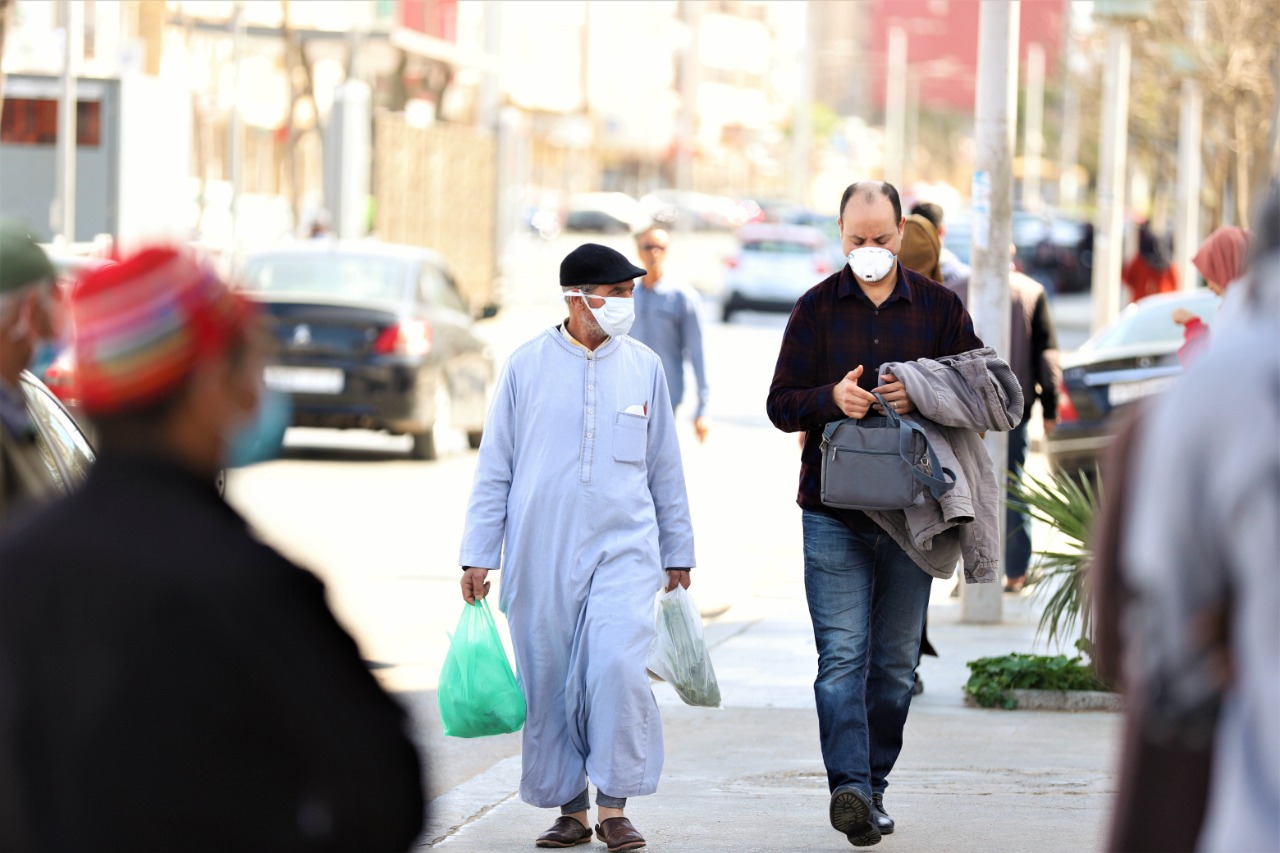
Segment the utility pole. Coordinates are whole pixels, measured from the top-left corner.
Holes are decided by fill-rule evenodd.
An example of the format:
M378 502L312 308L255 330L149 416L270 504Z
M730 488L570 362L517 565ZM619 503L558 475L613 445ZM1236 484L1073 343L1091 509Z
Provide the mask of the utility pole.
M1060 143L1058 205L1061 209L1074 207L1078 201L1079 193L1079 184L1077 174L1079 154L1079 141L1080 111L1079 94L1076 87L1070 80L1068 75L1064 75L1067 79L1064 87L1063 110L1063 127Z
M696 143L698 75L699 7L695 0L680 0L679 10L684 27L685 39L680 59L680 107L677 131L675 182L677 190L689 191L693 189L693 159Z
M1026 106L1024 129L1024 146L1022 192L1022 206L1029 211L1038 212L1042 206L1041 183L1041 168L1043 149L1043 124L1045 69L1045 53L1042 44L1034 42L1028 46L1027 63Z
M907 36L903 27L889 26L886 68L886 94L884 160L884 179L901 190L905 168L905 125L907 86Z
M1120 309L1125 206L1127 131L1131 51L1129 31L1125 22L1112 17L1107 23L1107 57L1104 75L1104 96L1097 195L1097 216L1094 239L1092 293L1092 331L1096 332L1116 318Z
M1178 165L1176 199L1176 218L1174 238L1174 264L1179 273L1181 288L1185 290L1195 289L1199 275L1190 261L1198 247L1200 223L1202 96L1194 73L1199 63L1192 59L1191 67L1186 69L1181 85L1180 122L1178 148ZM1193 51L1203 43L1205 24L1205 6L1201 3L1191 3L1186 28Z
M76 195L77 111L77 82L80 54L83 48L83 4L77 0L59 0L59 11L64 27L64 50L62 76L58 107L55 172L55 194L50 217L50 228L55 237L70 243L75 241Z
M808 208L810 200L810 173L812 149L812 108L814 97L814 63L815 31L817 12L812 0L806 0L804 7L805 21L804 37L799 58L801 71L799 96L796 102L793 129L793 195L796 203Z
M969 294L969 307L977 335L1003 358L1009 358L1010 318L1009 274L1012 237L1013 181L1012 168L1016 123L1017 59L1020 6L1018 0L986 0L979 5L978 73L975 124L976 156L972 195L972 269ZM1002 586L1004 511L998 512L1002 547L996 577L983 584L961 583L961 621L967 623L996 623L1002 619ZM983 439L1002 484L1007 462L1007 434L990 430Z
M228 124L228 179L230 186L230 203L229 210L231 222L231 253L238 252L240 225L239 218L241 175L243 158L243 127L239 107L241 88L241 76L245 34L244 9L243 0L236 0L229 23L232 37L233 95Z

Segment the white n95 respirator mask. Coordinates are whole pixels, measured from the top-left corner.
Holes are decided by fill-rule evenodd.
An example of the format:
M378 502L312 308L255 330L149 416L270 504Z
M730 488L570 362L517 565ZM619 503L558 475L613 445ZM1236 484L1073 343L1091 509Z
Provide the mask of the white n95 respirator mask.
M867 282L874 282L882 280L890 273L896 261L896 256L887 249L880 247L860 247L848 253L848 262L851 270L856 277Z

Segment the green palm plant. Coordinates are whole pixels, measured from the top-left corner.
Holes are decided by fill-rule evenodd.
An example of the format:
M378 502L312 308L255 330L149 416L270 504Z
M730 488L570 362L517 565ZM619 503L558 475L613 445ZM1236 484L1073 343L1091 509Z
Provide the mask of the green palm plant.
M1050 526L1060 534L1060 548L1056 550L1035 550L1039 558L1028 572L1027 584L1032 587L1034 595L1047 595L1037 633L1046 633L1051 644L1078 636L1077 647L1088 647L1091 639L1091 600L1088 576L1092 555L1089 549L1089 537L1102 493L1100 480L1095 486L1083 471L1075 477L1057 471L1044 477L1007 472L1008 504L1028 514L1034 519Z

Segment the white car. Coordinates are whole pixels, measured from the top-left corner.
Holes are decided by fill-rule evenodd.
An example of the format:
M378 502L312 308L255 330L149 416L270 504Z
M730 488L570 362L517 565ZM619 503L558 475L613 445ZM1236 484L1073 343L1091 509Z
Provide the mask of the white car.
M744 226L737 233L738 248L733 256L727 258L723 292L722 320L727 323L738 310L779 311L790 312L801 295L837 270L842 260L839 245L833 245L821 230L812 226L762 223Z

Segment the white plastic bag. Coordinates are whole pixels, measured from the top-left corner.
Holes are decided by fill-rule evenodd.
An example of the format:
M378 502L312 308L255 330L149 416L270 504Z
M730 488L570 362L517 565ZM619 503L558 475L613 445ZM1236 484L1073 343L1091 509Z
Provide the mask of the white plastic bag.
M674 589L659 596L656 609L656 635L651 648L647 666L650 672L670 684L685 703L694 706L719 708L721 704L720 690L703 636L701 616L692 598L682 586L678 585Z

